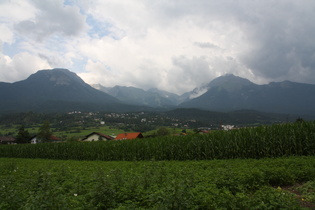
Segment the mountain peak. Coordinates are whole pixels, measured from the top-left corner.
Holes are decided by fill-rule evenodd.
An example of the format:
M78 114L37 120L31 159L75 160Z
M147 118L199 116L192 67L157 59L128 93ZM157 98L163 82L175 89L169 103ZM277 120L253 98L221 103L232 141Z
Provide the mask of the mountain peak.
M0 111L13 110L48 110L52 111L59 110L69 110L76 109L87 110L100 109L100 110L108 108L114 110L121 106L124 109L129 109L127 105L125 105L115 98L106 93L100 91L93 88L87 84L78 76L74 73L66 69L47 69L43 70L40 70L30 76L26 79L15 83L2 85L2 91L0 91L0 98L7 100L0 104Z
M213 80L209 83L209 88L217 86L223 88L230 90L242 88L242 87L254 84L255 83L253 83L247 79L233 75L234 74L226 74L224 75L219 77Z
M73 72L69 71L71 70L60 68L56 68L52 69L48 69L40 70L33 74L27 79L31 80L36 81L40 80L52 83L57 86L66 86L70 85L74 83L78 83L82 85L86 85L86 83L78 76Z

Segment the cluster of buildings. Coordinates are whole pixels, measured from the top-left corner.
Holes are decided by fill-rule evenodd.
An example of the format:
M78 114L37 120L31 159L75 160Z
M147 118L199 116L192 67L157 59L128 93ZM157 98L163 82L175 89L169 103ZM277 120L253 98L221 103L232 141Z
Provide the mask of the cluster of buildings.
M123 133L119 134L115 137L114 137L100 133L96 132L92 132L92 133L84 137L81 141L89 142L94 141L99 141L116 140L128 140L140 138L143 138L143 136L141 132L131 133Z
M133 139L142 138L144 137L141 132L127 133L123 133L119 134L116 136L112 136L104 134L97 132L92 132L80 140L80 141L85 142L102 141L115 140L129 140ZM0 144L15 144L17 143L14 137L10 136L0 136ZM63 142L63 140L55 136L51 136L51 138L49 142L54 143L58 143ZM235 125L222 125L221 128L222 130L226 130L226 131L230 130L235 129ZM200 131L196 132L202 134L209 133L211 129L202 127L202 128L197 129ZM40 142L37 137L38 136L34 136L30 139L29 143L34 144L40 143ZM186 133L184 134L181 135L186 135Z
M128 140L140 138L143 138L143 136L141 132L129 133L123 133L119 134L115 137L107 135L97 132L93 132L81 139L81 141L86 142L99 141L118 140ZM10 136L0 136L0 144L16 144L16 141L14 137ZM50 141L48 142L54 143L58 143L63 142L63 140L55 136L51 136ZM39 138L38 140L37 136L33 136L30 140L29 142L32 144L35 144L40 143Z

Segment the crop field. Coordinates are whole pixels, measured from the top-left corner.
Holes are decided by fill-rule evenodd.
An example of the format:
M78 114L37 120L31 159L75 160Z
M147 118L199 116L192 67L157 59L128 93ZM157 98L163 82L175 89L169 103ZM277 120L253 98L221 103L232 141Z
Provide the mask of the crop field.
M315 209L315 122L302 122L225 131L214 131L209 134L200 134L184 136L173 136L120 141L51 143L16 145L0 145L0 209Z
M259 160L252 159L242 160L182 161L84 161L0 158L0 209L147 209L290 209L315 208L315 157L290 157L273 159L268 158Z
M0 157L31 158L87 160L120 161L151 160L210 160L214 159L253 158L257 159L274 157L295 156L306 156L315 155L315 122L305 122L303 123L297 123L266 126L262 126L254 128L246 128L229 131L214 131L209 134L200 134L184 136L173 136L139 139L128 141L119 141L115 140L103 142L74 142L54 144L50 143L39 144L33 145L29 144L21 145L0 145Z

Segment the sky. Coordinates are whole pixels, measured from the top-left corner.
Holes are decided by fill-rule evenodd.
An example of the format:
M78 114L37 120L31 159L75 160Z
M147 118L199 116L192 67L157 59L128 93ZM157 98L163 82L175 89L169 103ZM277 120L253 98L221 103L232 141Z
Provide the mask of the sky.
M220 75L231 74L246 78L257 84L264 84L274 81L291 81L315 84L315 1L307 0L163 0L150 1L139 0L0 0L0 81L9 83L26 79L30 75L42 69L65 68L77 74L88 84L100 84L107 87L112 87L116 85L137 87L144 89L155 88L181 94L207 83Z

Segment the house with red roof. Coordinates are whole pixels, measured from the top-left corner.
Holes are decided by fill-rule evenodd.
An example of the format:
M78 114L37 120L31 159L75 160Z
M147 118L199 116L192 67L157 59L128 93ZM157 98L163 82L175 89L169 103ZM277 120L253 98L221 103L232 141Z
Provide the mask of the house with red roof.
M82 141L105 141L114 139L114 138L108 135L106 135L101 133L95 132L93 132L89 134L82 139Z
M117 140L128 140L140 138L143 138L143 136L141 132L137 132L135 133L124 133L118 134L116 138L114 139Z

